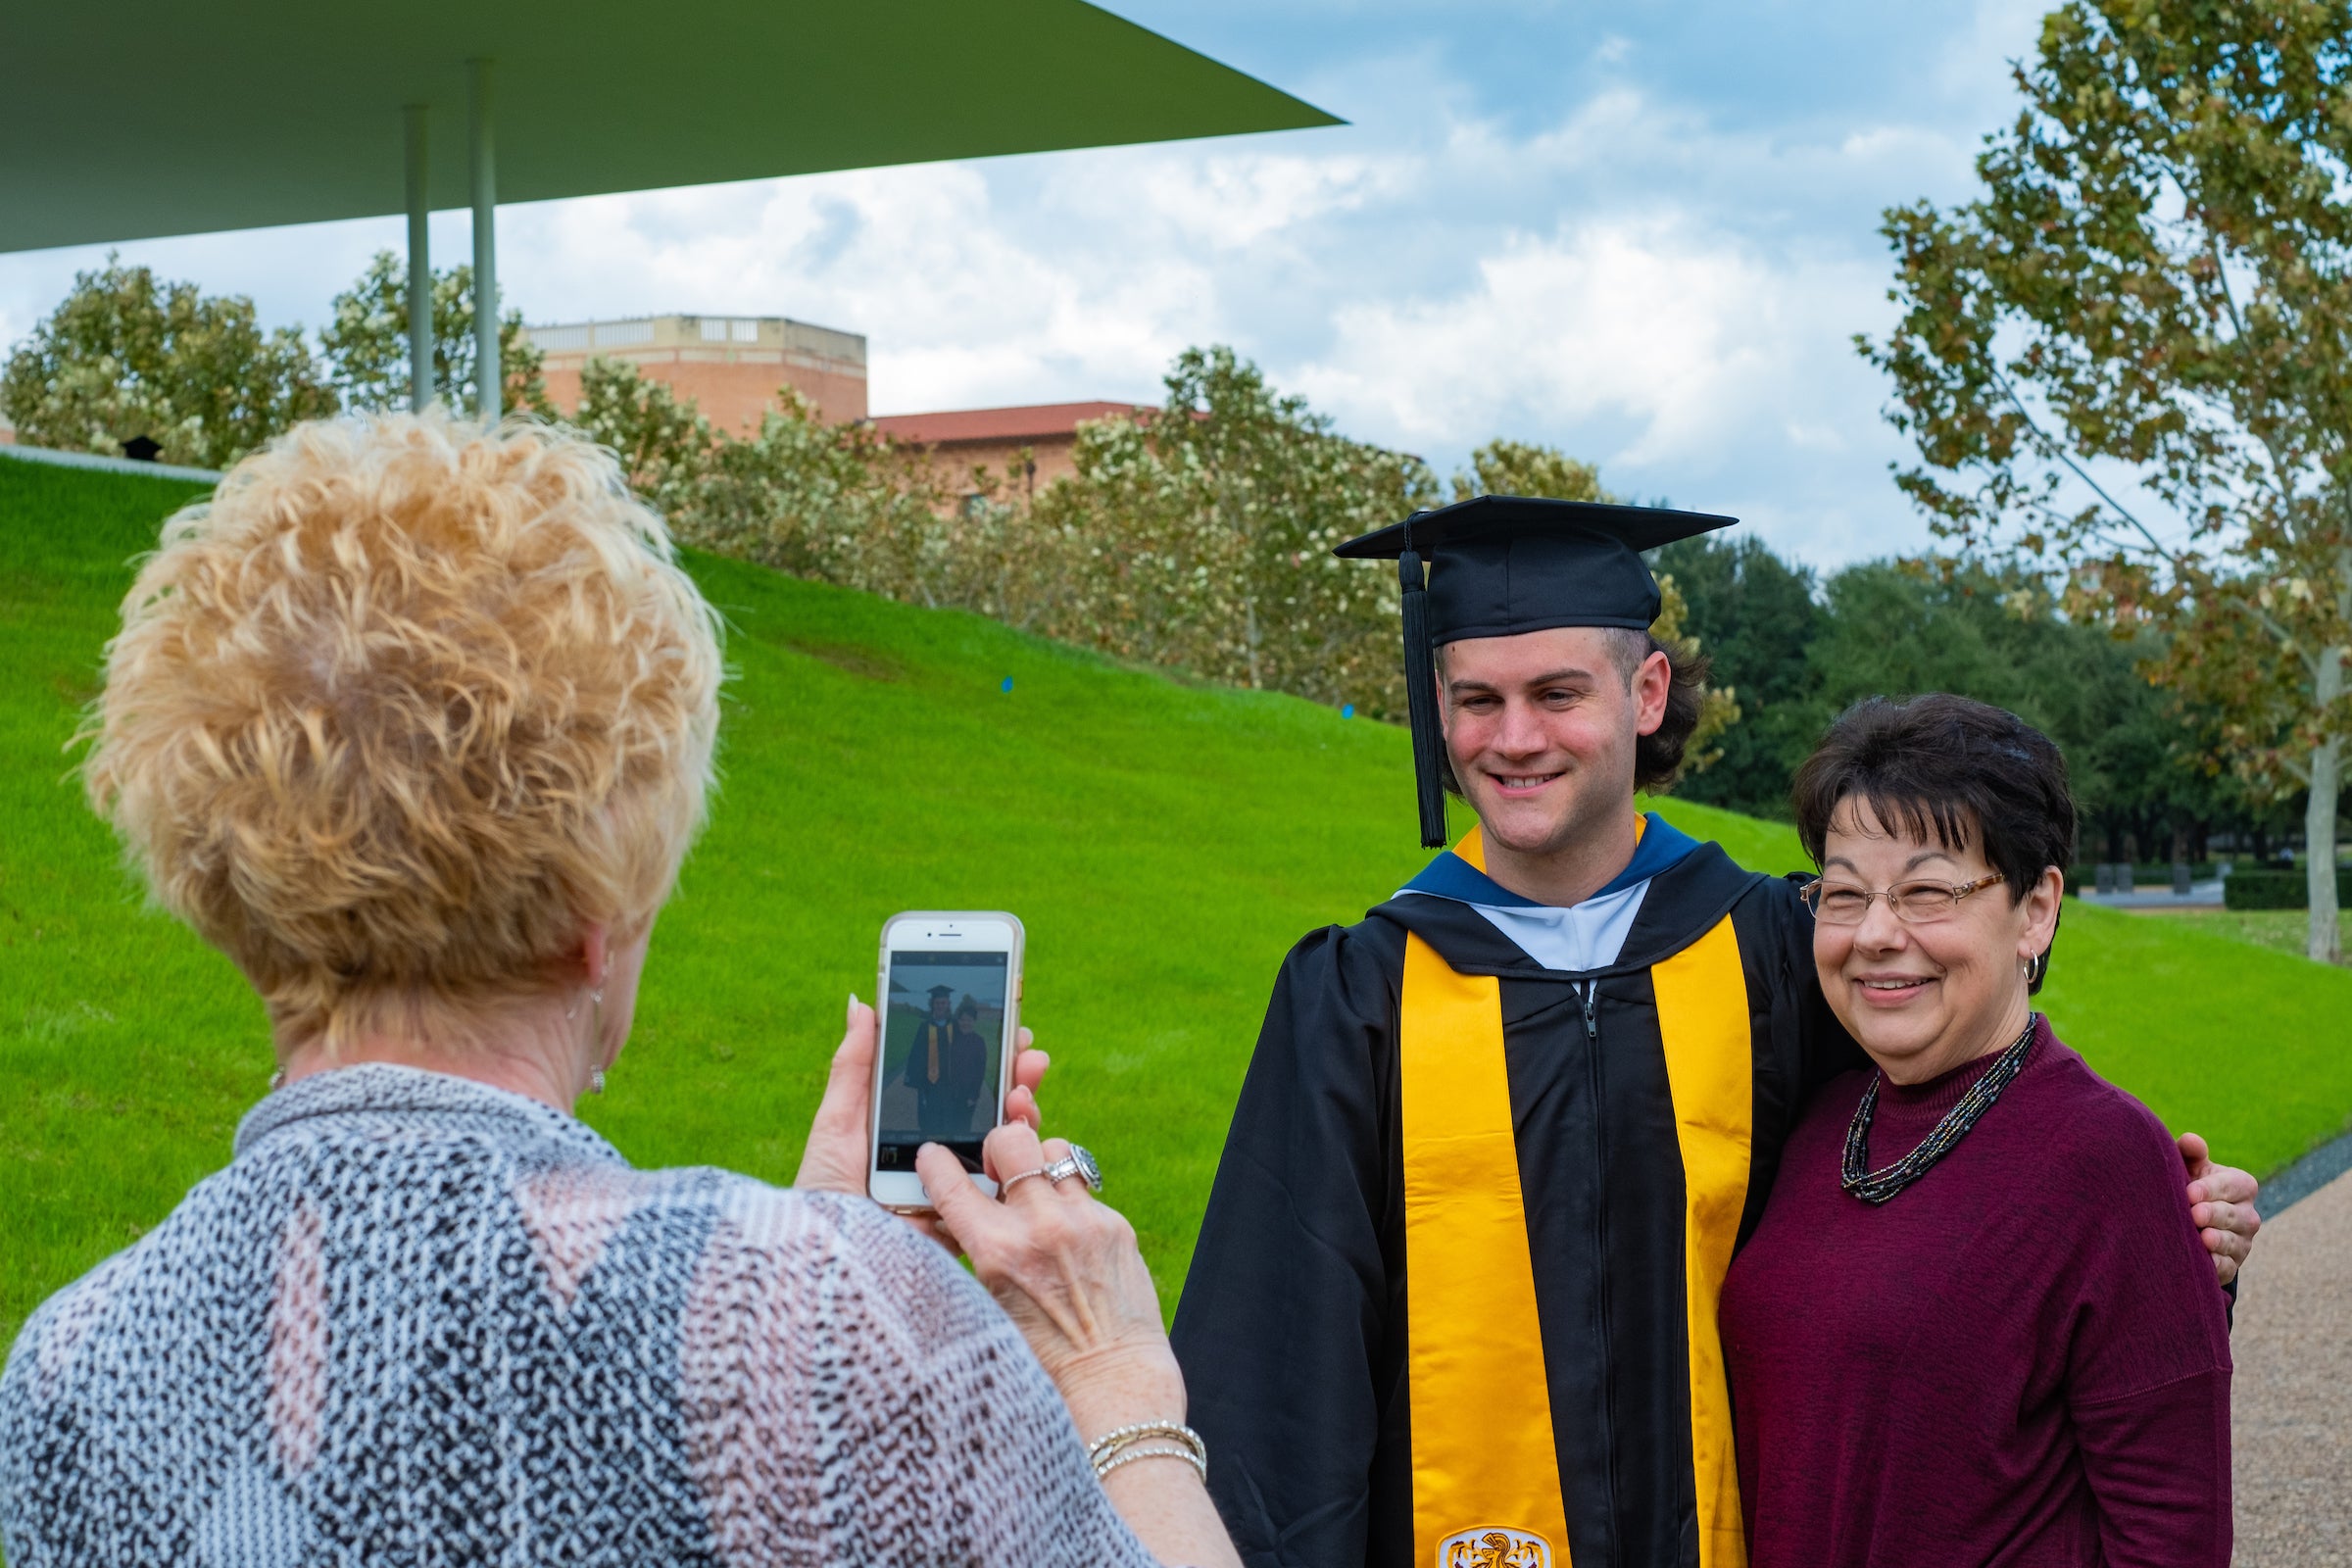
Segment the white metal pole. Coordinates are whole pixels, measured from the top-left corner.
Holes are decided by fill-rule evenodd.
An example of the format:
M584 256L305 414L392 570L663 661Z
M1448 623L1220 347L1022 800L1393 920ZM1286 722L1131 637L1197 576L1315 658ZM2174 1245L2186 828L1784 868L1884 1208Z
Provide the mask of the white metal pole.
M434 394L432 304L433 298L429 246L426 110L424 105L406 106L407 265L407 302L412 409L420 413L432 402Z
M479 58L469 62L471 125L471 181L476 391L477 412L486 424L500 417L503 391L499 348L499 303L495 260L495 161L493 145L491 61Z

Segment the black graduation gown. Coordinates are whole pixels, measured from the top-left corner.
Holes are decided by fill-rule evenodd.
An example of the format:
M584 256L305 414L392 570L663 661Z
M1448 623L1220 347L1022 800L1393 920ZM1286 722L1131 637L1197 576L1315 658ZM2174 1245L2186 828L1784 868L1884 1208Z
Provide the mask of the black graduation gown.
M901 1079L916 1092L918 1127L925 1136L960 1140L973 1136L973 1112L983 1088L987 1050L984 1038L954 1020L939 1022L926 1017L916 1025ZM940 1073L936 1082L928 1076L932 1051L937 1050Z
M1251 1568L1410 1564L1414 1551L1411 1419L1407 1404L1403 1210L1396 1026L1406 932L1414 932L1460 973L1499 976L1505 1059L1542 1336L1555 1433L1584 1458L1562 1464L1563 1503L1576 1565L1697 1565L1684 1275L1684 1173L1649 970L1731 915L1746 982L1753 1054L1753 1140L1740 1241L1754 1228L1788 1131L1809 1087L1862 1060L1813 983L1810 918L1789 883L1744 871L1709 843L1653 878L1616 964L1581 975L1544 969L1469 906L1430 896L1399 895L1353 926L1312 933L1286 957L1233 1121L1173 1330L1196 1425L1209 1446L1212 1493ZM1594 1050L1577 985L1593 984Z

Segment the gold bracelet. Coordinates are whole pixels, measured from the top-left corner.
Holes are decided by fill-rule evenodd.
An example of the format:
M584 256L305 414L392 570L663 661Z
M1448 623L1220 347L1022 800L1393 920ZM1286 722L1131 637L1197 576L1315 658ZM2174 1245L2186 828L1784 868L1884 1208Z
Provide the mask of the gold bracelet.
M1160 1457L1182 1459L1194 1467L1204 1485L1207 1479L1205 1459L1187 1448L1170 1446L1146 1445L1126 1447L1097 1464L1095 1468L1099 1480L1106 1479L1108 1474L1124 1465L1140 1460Z

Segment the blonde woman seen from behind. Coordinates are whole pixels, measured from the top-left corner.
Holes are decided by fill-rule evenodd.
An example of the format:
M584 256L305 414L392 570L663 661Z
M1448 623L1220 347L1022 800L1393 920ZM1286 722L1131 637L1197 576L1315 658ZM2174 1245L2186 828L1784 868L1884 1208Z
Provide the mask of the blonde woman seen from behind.
M138 1242L46 1302L25 1326L0 1378L0 1542L11 1564L304 1563L1233 1563L1182 1432L1186 1396L1131 1230L1078 1181L1025 1180L992 1202L936 1148L922 1169L976 1271L861 1196L875 1017L855 1000L796 1192L712 1169L637 1170L570 1114L627 1043L653 932L710 796L721 667L716 622L608 452L529 423L488 431L433 414L305 425L236 467L210 502L173 517L126 602L94 723L86 782L160 902L234 961L268 1007L280 1078L238 1128L233 1158ZM1033 1130L1042 1054L1023 1050L1007 1124L986 1146L1000 1177L1053 1164L1067 1149ZM1138 1443L1100 1480L1087 1445L1132 1427L1177 1434Z

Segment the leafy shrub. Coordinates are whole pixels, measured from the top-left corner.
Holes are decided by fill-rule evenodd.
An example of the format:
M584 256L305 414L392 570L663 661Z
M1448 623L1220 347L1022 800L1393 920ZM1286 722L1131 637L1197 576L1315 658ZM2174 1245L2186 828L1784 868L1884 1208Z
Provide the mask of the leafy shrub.
M2303 909L2308 907L2307 872L2301 867L2293 869L2235 869L2225 883L2225 906L2231 909ZM2339 867L2336 871L2337 897L2339 906L2352 902L2352 868Z

